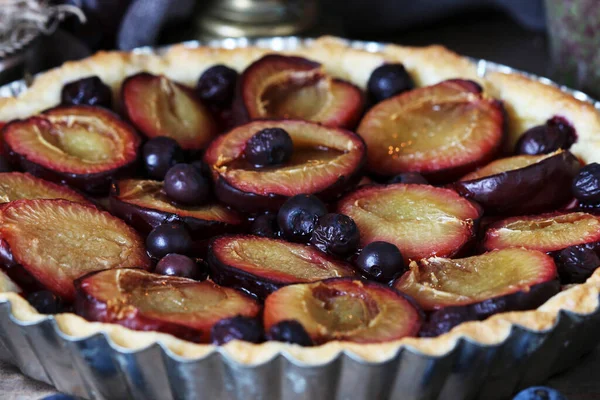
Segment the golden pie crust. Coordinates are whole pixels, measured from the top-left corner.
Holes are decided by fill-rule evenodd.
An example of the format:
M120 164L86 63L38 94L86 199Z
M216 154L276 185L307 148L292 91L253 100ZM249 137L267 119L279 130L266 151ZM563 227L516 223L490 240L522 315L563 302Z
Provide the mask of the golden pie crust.
M556 115L562 116L575 126L579 139L570 150L587 163L600 161L600 113L589 103L578 100L554 87L543 84L521 75L496 72L487 73L484 78L478 76L475 63L440 46L414 47L387 45L377 53L351 48L341 38L323 37L295 50L280 53L297 55L321 62L329 73L364 88L373 69L385 62L402 62L418 86L427 86L449 78L464 78L476 81L484 87L487 94L504 102L508 117L509 145L514 145L520 133ZM397 341L375 344L362 344L334 341L313 348L275 342L255 344L235 340L223 346L223 351L232 359L244 364L257 364L268 360L283 351L301 362L311 365L326 363L343 351L351 352L368 362L381 362L393 358L400 347L406 345L427 355L441 355L450 351L462 336L483 344L498 344L508 336L514 324L538 331L552 329L561 309L583 314L591 313L598 308L600 289L600 268L584 284L572 285L550 299L536 310L497 314L483 321L466 322L456 327L450 332L434 338L405 338ZM163 55L117 52L102 52L81 61L71 62L38 76L28 90L16 98L0 98L0 122L27 117L58 104L63 83L96 74L118 94L121 83L127 76L143 71L164 75L183 84L193 86L202 72L213 64L225 64L240 71L257 59L274 50L255 47L229 49L202 47L192 48L177 44ZM67 313L54 316L64 334L80 339L104 331L115 344L128 349L142 349L158 341L181 358L191 359L204 356L214 351L215 346L184 341L167 334L129 330L119 325L89 322L76 315ZM4 274L0 275L0 301L9 300L13 314L19 321L34 322L48 317L38 313L18 294L9 291L16 290Z

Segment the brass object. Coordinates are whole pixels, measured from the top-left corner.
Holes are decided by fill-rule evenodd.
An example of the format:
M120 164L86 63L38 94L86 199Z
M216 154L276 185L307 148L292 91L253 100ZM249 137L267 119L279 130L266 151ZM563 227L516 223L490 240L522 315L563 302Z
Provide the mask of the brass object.
M317 5L315 0L215 0L202 14L197 22L200 33L204 36L211 37L253 37L294 35L306 29L315 21Z

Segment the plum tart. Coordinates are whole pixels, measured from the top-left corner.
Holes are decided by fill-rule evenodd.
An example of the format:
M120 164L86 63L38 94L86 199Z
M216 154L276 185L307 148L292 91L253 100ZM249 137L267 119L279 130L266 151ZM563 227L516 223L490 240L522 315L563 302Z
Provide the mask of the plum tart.
M40 314L57 313L56 320L69 321L69 335L82 336L107 329L129 338L118 343L131 348L138 337L155 338L183 357L204 354L208 343L234 348L232 358L246 362L263 361L284 348L311 364L331 360L343 349L370 361L390 361L404 344L431 355L443 354L465 335L477 343L500 344L514 323L536 331L551 328L560 310L590 311L596 307L600 277L600 166L600 114L592 106L551 87L519 75L492 72L481 78L474 63L439 47L407 48L391 45L377 54L353 48L328 37L286 53L255 47L233 50L176 46L163 54L103 53L42 74L21 97L0 99L3 151L0 158L0 296L19 308L25 298ZM70 309L82 318L67 316Z

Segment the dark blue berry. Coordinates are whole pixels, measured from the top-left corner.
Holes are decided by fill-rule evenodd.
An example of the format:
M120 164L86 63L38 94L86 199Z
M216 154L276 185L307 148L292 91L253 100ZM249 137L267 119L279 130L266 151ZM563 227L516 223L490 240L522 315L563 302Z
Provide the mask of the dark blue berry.
M164 181L164 190L168 197L178 203L191 206L204 204L210 199L210 183L207 178L200 173L197 168L189 164L176 164L167 171Z
M385 64L377 68L372 72L367 84L367 90L369 98L376 103L394 96L406 91L413 89L415 85L412 79L402 64L394 63L390 64Z
M44 314L56 314L62 312L64 307L62 300L57 296L51 292L46 290L31 293L27 296L27 300L39 313Z
M416 172L405 172L397 175L392 178L387 182L390 184L396 184L400 183L405 184L428 184L429 182L420 174Z
M558 391L552 388L543 386L534 386L526 389L518 393L512 400L567 400L567 398Z
M302 194L291 197L283 204L278 213L277 218L278 224L285 238L291 241L305 243L309 240L320 217L327 213L327 209L324 203L315 196Z
M204 280L207 276L207 266L203 263L199 263L191 258L184 255L174 253L170 253L163 257L156 265L155 272L162 275L175 276L197 280Z
M151 231L146 239L146 244L147 250L151 257L159 259L170 253L189 254L193 248L194 243L184 223L177 222L165 223L158 226Z
M143 158L145 165L145 167L150 177L157 180L163 180L168 170L176 164L183 162L185 158L184 153L178 143L174 139L166 137L156 137L146 142L143 147Z
M407 269L404 263L403 257L398 247L391 243L380 241L376 241L366 245L356 260L356 265L363 274L368 278L379 282L386 283L405 272Z
M289 160L293 151L293 142L290 136L284 129L278 128L267 128L258 132L251 137L246 144L245 151L245 155L246 161L258 167L270 166L283 164Z
M241 340L253 343L259 343L263 342L265 337L262 325L257 319L240 316L224 319L223 319L216 323L211 330L211 342L218 345L222 345L232 340Z
M576 140L575 130L568 122L561 118L556 117L547 121L545 125L541 125L533 127L523 133L516 145L516 153L519 154L533 155L548 154L561 149L568 150Z
M279 238L281 235L277 222L277 218L275 214L264 214L255 218L251 226L251 233L258 236L272 238Z
M272 326L267 334L267 339L270 340L295 344L303 346L312 346L314 343L302 325L297 320L284 320Z
M96 76L91 76L67 83L63 86L61 94L61 101L63 105L85 105L106 107L110 109L112 105L112 93L111 88L104 84L100 78Z
M595 251L594 247L600 248L600 244L587 244L571 246L557 252L554 256L561 283L565 284L576 283L584 283L594 272L600 265L600 259L599 254Z
M238 73L234 70L223 65L215 65L204 72L200 77L197 83L196 92L198 96L205 104L219 108L227 108L231 105L235 92L236 85L238 77Z
M360 236L358 228L353 219L343 214L329 213L320 218L311 236L310 243L322 251L340 257L345 257L355 252L359 244Z
M592 163L583 167L576 176L573 182L572 189L573 195L581 202L588 205L600 203L600 164L596 163Z

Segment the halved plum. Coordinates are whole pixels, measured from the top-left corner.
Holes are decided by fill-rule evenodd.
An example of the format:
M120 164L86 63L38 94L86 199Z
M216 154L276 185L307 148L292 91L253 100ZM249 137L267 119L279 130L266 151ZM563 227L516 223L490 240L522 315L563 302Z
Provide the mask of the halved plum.
M216 238L210 243L207 259L211 272L211 278L216 282L223 285L247 290L261 298L285 285L310 282L337 277L352 277L356 275L351 266L343 261L334 259L313 247L281 240L249 235L232 235Z
M280 121L255 121L236 128L212 142L205 154L204 160L210 167L215 183L216 195L222 202L238 210L248 212L260 212L268 210L277 210L286 199L297 194L314 194L325 200L330 200L338 196L347 188L357 183L366 155L366 148L362 139L352 132L337 128L330 128L306 121L292 120ZM257 168L245 160L244 152L246 144L254 134L266 128L282 128L292 137L294 148L291 158L287 163L273 167Z
M504 135L503 131L504 117L501 103L483 96L480 86L470 81L455 79L441 82L435 85L416 89L383 101L371 108L363 118L357 130L358 134L365 140L368 148L367 169L374 173L390 177L403 172L417 172L423 174L429 181L447 181L458 177L491 160L500 149Z
M493 309L497 312L535 308L540 305L560 290L560 286L558 282L556 265L551 257L539 251L519 248L509 248L461 259L452 259L436 257L411 262L410 269L394 282L393 287L412 297L426 310L434 310L452 306L469 306L482 312Z
M56 182L65 182L75 188L94 193L104 193L108 188L112 179L120 174L134 169L140 139L133 129L113 113L100 107L82 106L60 106L24 120L16 120L9 123L3 129L5 151L11 163L28 172L41 178Z
M211 327L222 319L238 316L256 317L262 307L252 298L234 289L222 287L210 281L199 282L191 279L160 275L137 269L112 269L89 274L74 282L77 290L76 312L87 320L121 324L129 329L148 331L158 331L171 334L182 339L197 342L209 342Z
M13 172L0 173L0 203L6 203L17 200L28 199L63 199L85 204L90 203L87 199L78 193L64 185L59 185L33 176L27 173Z
M244 123L254 119L298 119L321 123L326 126L352 128L359 121L364 105L364 99L361 90L349 82L333 78L326 74L321 64L299 57L269 54L256 61L247 68L240 77L234 108L239 123Z
M0 293L13 292L19 293L22 291L21 290L18 285L13 282L10 278L8 278L10 277L0 270Z
M113 183L109 201L111 212L131 225L143 234L147 234L153 229L167 220L174 219L180 219L185 223L194 239L204 239L221 234L236 231L244 221L236 212L215 202L200 206L186 206L171 202L163 190L163 181L126 179Z
M459 181L448 185L464 197L477 201L489 214L520 214L537 213L555 210L569 202L573 197L570 190L571 183L581 166L576 157L568 151L559 151L554 153L543 155L521 155L497 160L478 170L465 176Z
M474 239L478 220L481 216L481 210L477 205L463 198L452 190L425 185L409 184L392 184L387 186L379 185L362 187L344 197L338 204L337 211L352 218L358 227L361 235L360 243L362 247L372 242L381 241L392 243L398 247L406 261L434 256L449 257L455 255Z
M557 251L572 246L600 241L600 216L596 216L582 212L573 212L569 213L554 213L531 216L513 217L496 222L487 229L483 243L485 250L501 249L511 247L519 247L546 252Z
M67 301L74 298L73 280L90 272L104 269L134 267L150 269L150 262L146 254L144 243L135 231L118 218L93 206L77 203L62 199L38 199L34 200L18 200L4 205L0 212L0 233L3 255L0 259L5 267L11 269L20 266L46 288ZM11 265L4 265L11 260Z
M146 137L151 138L162 136L170 137L177 141L183 149L204 149L217 133L217 126L209 110L196 97L193 90L175 82L164 76L153 75L145 72L128 77L123 83L122 88L123 107L129 119Z
M269 295L265 301L264 316L264 324L267 331L279 322L287 320L296 320L302 325L314 342L318 344L331 340L343 340L364 343L375 343L395 340L409 336L415 336L420 329L423 317L421 312L413 301L390 287L377 283L347 278L338 278L312 283L286 286Z

